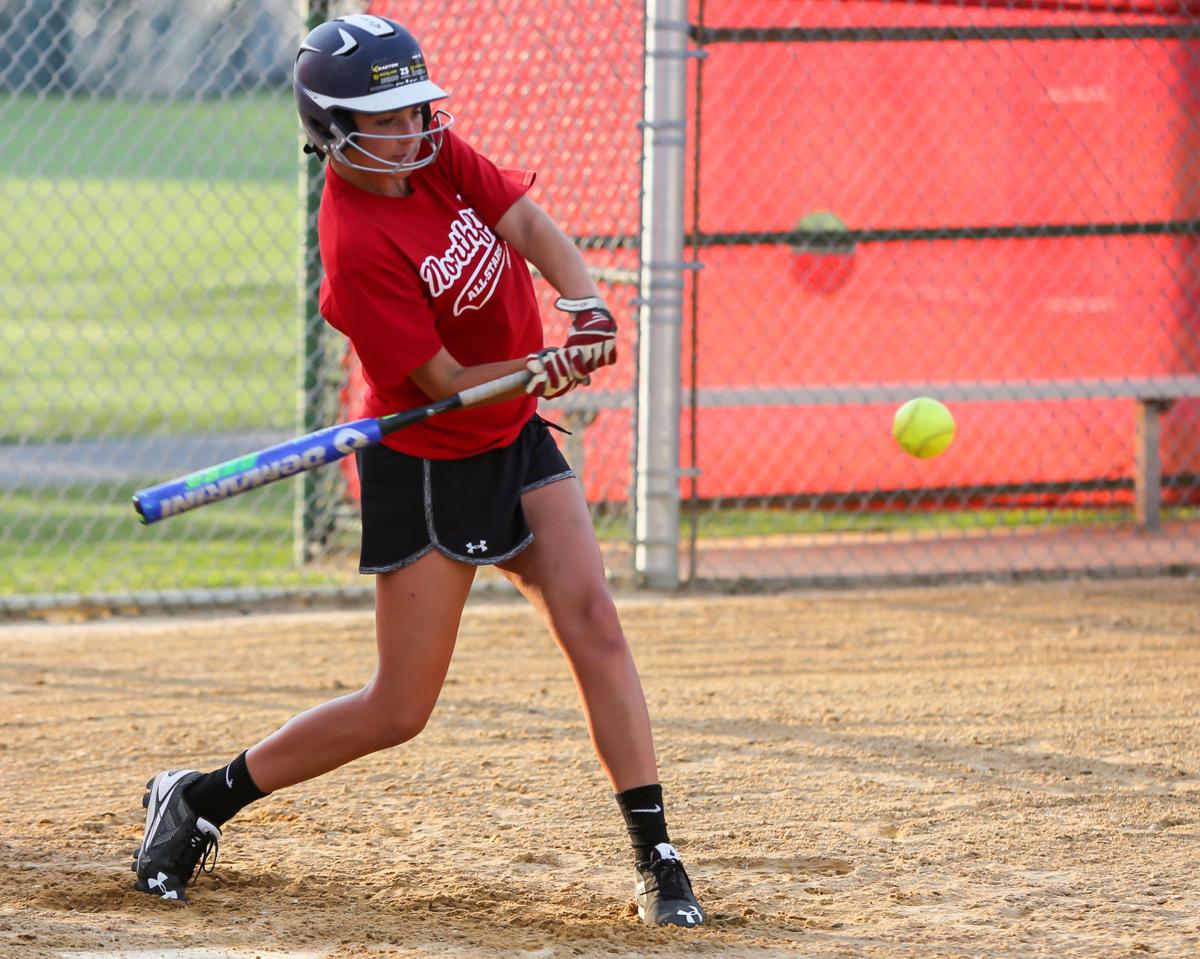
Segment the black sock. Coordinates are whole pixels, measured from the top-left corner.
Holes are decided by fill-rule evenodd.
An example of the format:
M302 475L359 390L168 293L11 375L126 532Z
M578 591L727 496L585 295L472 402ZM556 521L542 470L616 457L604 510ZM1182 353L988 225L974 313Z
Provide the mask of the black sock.
M185 797L199 816L220 827L244 807L267 795L258 788L249 774L245 751L227 765L203 775L185 790Z
M615 796L626 824L636 863L649 862L651 850L658 844L669 842L665 818L661 785L656 783L622 791Z

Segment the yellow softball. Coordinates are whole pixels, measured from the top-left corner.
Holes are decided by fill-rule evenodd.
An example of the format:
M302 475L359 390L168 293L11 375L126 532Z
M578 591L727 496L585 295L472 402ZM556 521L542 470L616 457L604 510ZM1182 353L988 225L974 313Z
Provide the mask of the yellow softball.
M950 446L954 439L956 430L955 420L948 408L937 400L927 397L917 397L906 402L895 412L891 433L899 445L909 454L920 459L927 459L938 455Z

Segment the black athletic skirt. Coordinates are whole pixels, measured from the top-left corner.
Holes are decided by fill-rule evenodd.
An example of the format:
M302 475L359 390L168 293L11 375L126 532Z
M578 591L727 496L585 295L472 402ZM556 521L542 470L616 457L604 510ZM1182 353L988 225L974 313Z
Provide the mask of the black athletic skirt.
M554 441L544 420L535 415L509 446L461 459L433 460L410 456L379 444L356 453L361 488L362 537L359 572L372 575L406 567L434 548L451 559L474 565L494 564L511 558L532 543L533 537L525 519L520 500L522 493L575 475Z

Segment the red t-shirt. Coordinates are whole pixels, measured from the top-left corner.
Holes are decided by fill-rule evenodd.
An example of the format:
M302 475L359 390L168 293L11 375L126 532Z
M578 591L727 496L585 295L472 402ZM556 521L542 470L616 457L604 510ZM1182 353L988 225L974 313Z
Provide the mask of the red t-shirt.
M362 191L328 168L319 215L320 251L325 274L320 293L320 313L350 339L359 357L368 389L363 415L376 416L421 406L430 398L408 377L444 347L463 367L518 358L543 348L543 331L531 278L524 259L491 229L533 182L534 173L505 173L448 130L436 162L409 175L413 193L399 198ZM433 459L460 458L512 443L537 406L534 397L520 397L511 401L451 412L392 434L383 442L407 454Z

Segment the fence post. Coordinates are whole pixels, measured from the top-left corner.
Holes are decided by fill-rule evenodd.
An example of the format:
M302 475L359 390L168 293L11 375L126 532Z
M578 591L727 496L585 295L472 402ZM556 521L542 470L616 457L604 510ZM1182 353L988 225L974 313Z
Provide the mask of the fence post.
M317 231L317 218L324 181L324 165L314 154L302 154L299 166L300 214L300 262L298 267L299 340L300 344L297 433L305 434L325 426L329 404L326 349L329 339L319 312L319 288L321 269ZM333 516L329 503L321 504L323 479L316 470L300 473L295 485L293 552L295 565L304 565L316 557L332 531ZM329 0L300 0L302 30L304 34L329 18Z
M636 440L634 572L639 582L652 588L675 589L679 583L679 429L681 402L680 375L682 339L684 272L684 185L686 154L686 83L689 29L687 0L647 0L644 111L644 156L641 216L637 436Z

